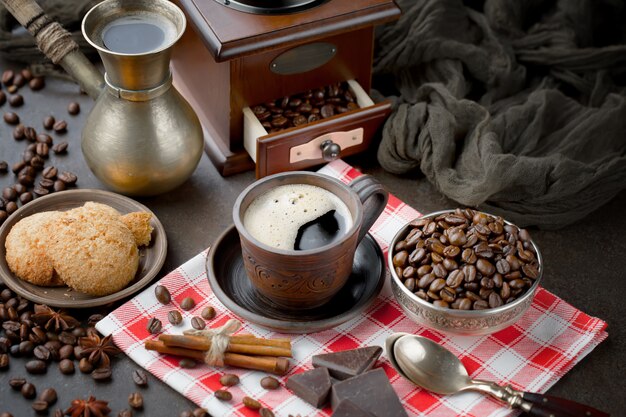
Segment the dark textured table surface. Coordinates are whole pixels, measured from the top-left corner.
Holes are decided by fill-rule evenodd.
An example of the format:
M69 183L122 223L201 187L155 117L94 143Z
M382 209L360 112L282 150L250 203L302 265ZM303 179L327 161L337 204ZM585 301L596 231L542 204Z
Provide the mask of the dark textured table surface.
M626 276L623 266L626 249L626 192L579 223L558 231L531 231L545 258L544 286L548 289L588 314L600 317L608 322L609 337L554 386L549 393L585 403L610 412L613 417L624 416L626 384L625 313ZM209 246L231 222L231 209L236 197L242 189L254 180L253 172L249 172L226 178L220 176L207 157L203 156L199 166L189 181L176 190L165 195L139 200L153 210L165 227L169 245L168 255L159 278ZM22 376L33 382L40 392L47 387L54 387L59 393L58 406L66 408L72 399L92 395L109 401L114 415L127 406L128 395L137 390L131 378L131 372L138 367L127 356L113 360L113 378L110 382L96 383L87 375L77 372L71 376L62 375L54 363L45 375L30 375L25 372L24 359L11 358L10 369L0 372L0 413L7 411L17 417L35 415L30 402L8 386L9 377ZM42 131L42 119L49 114L68 121L68 133L61 135L53 134L55 141L65 140L69 141L69 153L64 156L52 156L48 163L78 174L78 187L83 188L104 188L84 164L80 150L80 131L92 103L86 96L79 96L77 86L73 83L48 78L46 89L35 93L26 87L21 89L26 104L16 110L25 124ZM380 179L389 191L424 213L457 206L440 194L422 177L398 177L385 172L376 165L374 152L353 157L347 161ZM145 409L135 415L158 416L178 416L181 411L195 407L192 403L150 375L148 388L139 389L145 398ZM5 160L11 164L19 159L27 143L14 141L11 135L12 128L0 120L0 161ZM83 111L77 116L69 116L65 107L71 101L79 101ZM0 176L0 189L13 184L15 180L12 173ZM0 107L2 113L10 110L8 103Z

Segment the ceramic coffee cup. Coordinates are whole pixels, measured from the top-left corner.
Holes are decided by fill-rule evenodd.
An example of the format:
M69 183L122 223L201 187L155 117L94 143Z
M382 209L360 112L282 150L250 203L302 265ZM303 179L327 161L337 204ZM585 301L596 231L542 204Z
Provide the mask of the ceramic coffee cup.
M253 183L238 196L233 209L234 222L240 238L245 269L252 284L260 294L281 308L294 309L304 309L318 307L326 303L344 286L351 274L354 255L358 244L385 208L389 194L378 181L367 174L357 178L348 185L323 174L308 172L287 172L266 177ZM273 203L286 198L293 204L292 211L284 215L284 219L276 224L261 224L261 230L285 231L301 211L311 213L317 207L318 201L328 199L344 203L334 213L351 219L339 219L339 230L331 242L318 247L297 250L292 247L277 247L280 243L270 242L266 233L260 235L254 221L273 221ZM322 188L322 198L313 198L315 191L310 196L307 190L318 190L314 187ZM255 200L252 211L262 210L255 216L246 217L247 211ZM299 227L298 238L304 239L304 235ZM315 221L309 221L310 227L317 228ZM283 196L267 198L278 193ZM267 204L259 205L259 200ZM341 229L342 221L345 228Z

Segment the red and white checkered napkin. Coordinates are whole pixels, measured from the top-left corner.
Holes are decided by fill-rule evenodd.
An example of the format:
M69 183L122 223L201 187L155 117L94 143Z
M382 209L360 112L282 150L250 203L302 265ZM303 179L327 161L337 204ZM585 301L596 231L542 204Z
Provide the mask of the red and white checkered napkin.
M520 321L513 326L489 336L473 337L449 336L420 327L405 317L393 298L387 282L378 298L365 314L331 330L305 335L282 335L245 322L243 331L262 337L293 337L293 355L291 374L311 368L311 357L316 354L374 345L384 346L385 338L395 332L407 332L426 336L438 342L459 356L472 377L510 384L517 389L543 393L602 341L607 337L606 324L602 320L588 316L544 289L539 289L532 305ZM136 362L188 398L209 411L212 416L258 416L257 412L246 409L241 402L242 396L249 395L273 410L276 415L330 416L330 408L319 411L293 395L285 388L267 392L258 384L264 373L228 368L228 372L239 374L241 384L230 389L233 394L232 402L220 402L211 394L220 387L219 378L226 370L202 366L191 369L180 369L177 358L146 351L143 347L144 341L156 337L147 333L146 326L149 317L158 317L164 324L164 333L179 333L190 327L190 319L208 305L214 306L218 313L211 326L221 325L234 316L214 296L208 284L205 269L206 252L202 252L163 278L160 283L169 289L175 304L179 304L184 297L192 296L197 302L196 308L185 314L184 326L172 327L167 320L167 313L173 307L160 305L154 297L155 284L110 314L96 326L105 335L112 334L116 344ZM383 355L379 363L385 370L409 415L488 417L516 415L497 401L475 393L465 393L452 396L438 396L418 388L397 375ZM399 228L420 214L391 195L387 209L370 231L385 252L390 241ZM361 174L342 161L334 161L320 171L348 182Z

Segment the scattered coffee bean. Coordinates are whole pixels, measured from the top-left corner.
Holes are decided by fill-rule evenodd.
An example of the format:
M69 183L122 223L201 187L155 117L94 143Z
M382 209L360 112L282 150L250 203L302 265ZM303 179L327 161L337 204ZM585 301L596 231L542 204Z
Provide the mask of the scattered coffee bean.
M79 370L83 373L89 373L93 371L93 366L90 361L86 358L82 358L79 362Z
M3 116L4 121L8 124L14 125L18 124L20 120L18 115L16 113L12 112L5 112Z
M19 89L18 86L14 85L10 85L12 86L7 87L7 92L10 94L15 94L18 90Z
M28 373L33 374L41 374L46 373L47 369L47 366L45 362L41 360L31 360L31 361L26 362L25 367Z
M274 390L280 387L280 383L276 378L269 376L265 376L267 377L262 378L260 382L260 385L264 388L268 390Z
M48 130L51 130L53 127L55 123L55 118L52 116L47 116L46 118L45 116L43 123L43 127Z
M160 303L165 305L170 303L171 299L171 296L169 290L165 287L161 285L157 285L155 288L155 295L157 299Z
M208 411L203 408L195 408L192 413L193 417L210 417Z
M10 362L9 355L5 353L1 354L0 355L0 370L8 369Z
M35 347L33 352L35 357L36 358L42 361L46 362L50 360L50 352L45 346L41 345Z
M20 73L25 80L26 81L30 81L33 77L33 75L29 68L25 68L20 71Z
M260 417L275 417L275 415L269 408L261 407L263 408L259 409L259 413Z
M4 174L8 172L8 163L5 161L0 161L0 174Z
M65 190L67 186L66 185L63 181L59 180L55 180L53 188L54 192L58 192L63 191Z
M193 415L192 411L188 410L183 410L179 415L179 417L193 417Z
M33 77L29 82L29 86L31 90L36 91L43 89L45 86L45 79L42 77Z
M246 397L243 397L242 402L247 408L254 410L258 410L262 407L261 403L254 399L248 396L244 396Z
M39 413L40 413L44 412L48 410L49 406L47 402L42 400L35 400L31 405L32 408Z
M2 106L6 101L6 96L4 92L2 91L0 91L0 106Z
M70 104L69 102L67 109L69 114L72 115L77 115L80 111L80 107L79 103L75 102L71 102Z
M110 379L112 375L112 371L110 367L103 367L101 368L95 369L95 370L91 372L91 377L96 381L105 381Z
M5 70L2 74L1 80L2 82L5 86L9 86L13 84L13 80L15 74L13 70Z
M9 384L12 389L16 390L20 390L25 383L27 382L24 378L14 377L9 380Z
M206 327L206 323L205 322L201 317L195 316L191 319L191 324L194 329L198 330L202 330Z
M21 94L16 94L9 97L8 102L12 107L19 107L23 105L24 103L23 96L19 95Z
M7 203L5 209L6 213L10 215L10 214L14 213L17 209L17 205L15 202L11 201Z
M150 318L147 324L147 329L149 333L154 334L158 333L160 332L162 328L162 324L160 320L156 318Z
M148 380L147 375L143 370L135 369L132 374L132 378L135 384L139 386L145 386L148 384Z
M23 76L21 73L16 73L14 77L13 84L14 85L19 88L25 85L27 81Z
M70 172L65 171L57 175L58 179L62 181L67 185L74 185L77 181L77 176L74 174Z
M195 303L194 299L190 297L186 297L181 301L180 306L183 310L187 311L192 309L195 307Z
M67 375L74 374L75 370L74 364L72 360L68 359L62 359L59 364L59 369L61 373Z
M47 144L47 145L51 146L53 142L53 140L51 136L45 133L39 133L41 134L36 134L35 137L36 142L41 143Z
M30 142L35 142L37 138L37 133L35 129L31 127L25 127L24 130L24 135L26 139Z
M213 319L216 315L216 313L215 309L211 306L207 306L202 310L201 315L205 320L209 320Z
M7 187L3 189L2 196L5 200L12 201L16 200L17 196L17 194L15 190L11 187Z
M67 152L68 144L67 142L63 141L64 142L59 142L52 146L52 151L56 154L63 154Z
M137 392L134 392L129 395L128 399L128 403L133 409L137 409L139 410L143 408L143 398L141 394Z
M219 381L221 385L230 387L239 384L240 381L238 376L234 374L224 374L224 375L220 377Z
M183 318L180 312L176 310L171 310L173 311L168 312L168 319L171 324L176 326L183 322Z
M33 194L30 192L26 192L21 194L20 193L19 199L22 204L26 204L34 199Z
M218 400L223 401L231 401L232 399L232 395L229 391L225 390L216 390L214 394L214 395Z
M23 397L27 399L31 399L35 397L36 395L36 389L34 385L31 383L27 382L22 385L20 391Z
M190 369L195 368L197 364L195 360L188 358L184 358L179 361L179 365L181 368Z
M118 413L118 417L132 417L133 415L132 411L127 409L123 409L125 410L122 410Z
M57 400L57 393L55 389L53 388L46 388L39 396L39 400L45 401L48 405L53 405Z
M57 133L62 133L66 132L67 128L67 122L63 120L59 120L58 122L57 120L53 126L53 130Z

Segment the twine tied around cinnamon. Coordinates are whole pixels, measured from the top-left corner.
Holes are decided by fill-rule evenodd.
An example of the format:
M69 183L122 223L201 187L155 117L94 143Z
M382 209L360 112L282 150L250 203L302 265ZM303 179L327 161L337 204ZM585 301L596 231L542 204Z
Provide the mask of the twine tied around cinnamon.
M199 330L186 330L182 334L203 337L210 341L210 348L205 352L204 361L209 365L223 367L224 365L224 355L229 345L232 334L236 332L241 328L242 324L239 320L231 319L222 326L218 328Z

